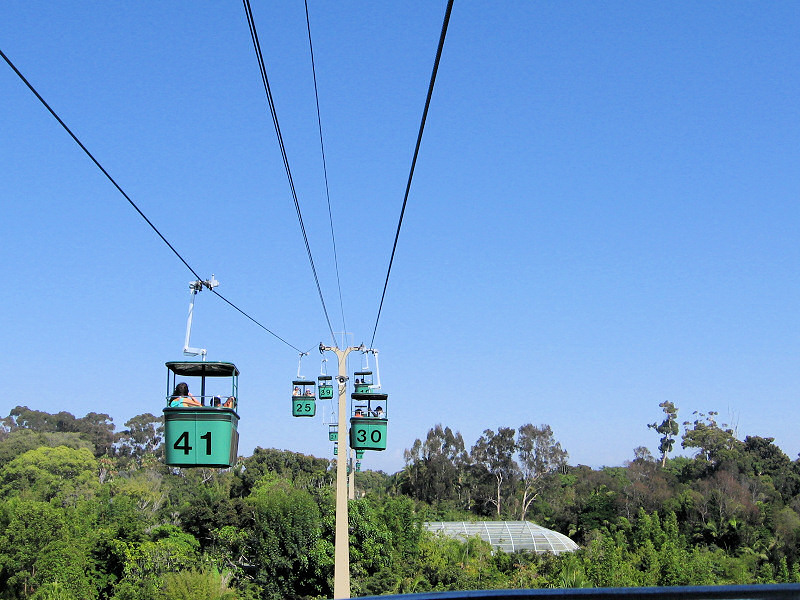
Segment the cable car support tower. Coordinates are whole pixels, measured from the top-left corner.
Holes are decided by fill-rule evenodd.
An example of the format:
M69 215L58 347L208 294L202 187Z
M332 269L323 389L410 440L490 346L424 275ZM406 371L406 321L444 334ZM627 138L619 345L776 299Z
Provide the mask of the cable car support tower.
M348 499L348 488L347 461L340 451L337 461L337 477L335 523L335 554L334 577L334 592L333 597L337 599L350 598ZM347 407L346 384L348 379L347 372L347 357L351 351L367 351L364 345L342 349L335 346L326 346L321 342L319 348L321 354L327 351L335 352L338 360L338 375L336 379L338 386L338 429L341 438L342 432L347 432Z

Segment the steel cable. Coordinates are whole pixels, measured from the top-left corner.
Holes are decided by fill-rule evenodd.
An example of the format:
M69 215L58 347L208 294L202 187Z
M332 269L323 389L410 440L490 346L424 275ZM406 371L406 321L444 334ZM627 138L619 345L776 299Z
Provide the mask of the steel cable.
M291 192L312 271L326 320L334 343L336 340L325 303L303 221L298 199L287 156L267 75L264 61L249 0L243 0L245 10L252 40L270 110Z
M0 49L0 55L43 105L106 177L153 230L195 277L199 281L203 280L135 203L92 154L24 76L4 53ZM299 351L295 346L270 330L213 289L209 287L221 299L250 320L288 346Z
M343 331L347 330L344 312L342 293L338 261L338 256L334 232L328 179L325 152L322 129L317 81L313 48L308 7L308 1L305 0L305 7L308 37L314 86L319 134L326 195L333 249L336 275L342 320L343 324Z
M425 125L441 56L454 0L448 0L439 41L432 72L423 113L414 152L398 224L380 303L370 346L373 346L379 321L381 314L390 275L408 198Z

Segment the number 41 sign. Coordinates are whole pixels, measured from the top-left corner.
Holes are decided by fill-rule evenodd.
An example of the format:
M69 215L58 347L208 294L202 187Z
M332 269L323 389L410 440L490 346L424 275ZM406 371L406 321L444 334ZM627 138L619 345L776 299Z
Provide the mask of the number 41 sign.
M238 418L230 411L218 411L214 409L185 409L178 412L165 414L165 444L167 464L175 466L199 466L224 468L231 466L236 461L235 449L238 445Z

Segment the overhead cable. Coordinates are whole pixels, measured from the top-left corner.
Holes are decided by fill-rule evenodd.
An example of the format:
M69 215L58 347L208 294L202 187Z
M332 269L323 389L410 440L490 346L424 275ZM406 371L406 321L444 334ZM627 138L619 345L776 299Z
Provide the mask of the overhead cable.
M439 65L454 0L448 0L435 59L431 76L425 104L412 161L398 224L380 303L370 346L374 345L375 336L380 318L397 245L412 181L424 129Z
M123 196L163 241L198 280L203 280L153 224L92 154L50 106L4 53L0 49L0 55L57 121Z
M329 187L321 121L318 89L312 40L310 28L310 23L308 7L308 0L305 0L305 7L308 37L314 86L315 94L317 116L323 168L328 211L333 249L336 274L343 328L343 332L347 330L344 312L336 244L332 216Z
M249 0L243 0L245 10L253 44L270 110L290 188L302 234L304 239L308 257L316 284L326 320L334 343L336 340L325 303L304 225L297 195L293 181L289 164L268 79L264 61Z
M0 55L43 105L93 162L122 195L188 269L199 282L203 280L148 218L99 162L58 115L4 53L0 49ZM264 326L213 289L209 288L225 302L260 327L290 347L299 351L296 347L285 340Z
M248 319L261 328L288 346L299 352L303 352L301 350L284 339L266 327L241 309L219 293L213 289L211 291L226 303Z

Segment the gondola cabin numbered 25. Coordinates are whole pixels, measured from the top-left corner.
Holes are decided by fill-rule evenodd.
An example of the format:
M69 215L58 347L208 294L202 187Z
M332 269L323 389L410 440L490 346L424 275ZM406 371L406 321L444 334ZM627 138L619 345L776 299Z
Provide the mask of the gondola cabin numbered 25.
M353 411L350 421L351 425L350 434L350 447L356 450L385 450L388 425L387 410L388 394L376 392L372 386L372 371L367 371L355 372L355 390L351 395Z
M316 402L315 387L316 385L314 381L300 380L293 380L292 403L292 415L295 417L314 417L316 412Z
M207 467L226 468L234 465L238 455L238 370L234 364L225 362L168 362L167 405L164 409L166 465L182 467Z

